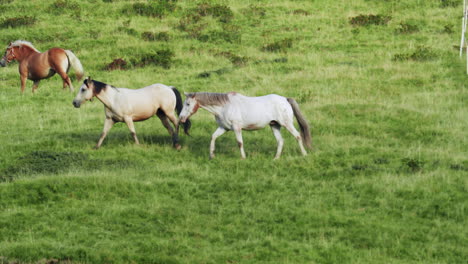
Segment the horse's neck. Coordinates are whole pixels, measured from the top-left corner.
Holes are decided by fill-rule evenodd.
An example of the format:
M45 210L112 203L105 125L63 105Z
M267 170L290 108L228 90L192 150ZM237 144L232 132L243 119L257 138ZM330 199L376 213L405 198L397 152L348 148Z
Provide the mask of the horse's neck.
M107 107L107 108L112 109L114 108L114 104L115 100L118 95L118 92L113 88L109 86L108 85L105 89L101 90L101 92L95 96Z
M221 114L222 110L224 106L218 105L206 105L200 104L200 107L208 111L213 114L217 115Z
M21 61L27 58L36 53L40 53L27 46L21 46L23 47L18 47L18 48L15 55L16 55L16 59L19 61Z

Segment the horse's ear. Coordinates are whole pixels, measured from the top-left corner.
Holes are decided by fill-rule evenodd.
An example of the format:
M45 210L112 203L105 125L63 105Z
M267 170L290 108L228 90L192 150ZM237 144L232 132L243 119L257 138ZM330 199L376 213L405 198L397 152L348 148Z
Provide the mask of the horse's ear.
M190 93L184 92L184 93L187 98L194 98L195 94L194 96L194 93Z
M89 88L89 85L92 81L90 76L89 76L84 80L84 84Z

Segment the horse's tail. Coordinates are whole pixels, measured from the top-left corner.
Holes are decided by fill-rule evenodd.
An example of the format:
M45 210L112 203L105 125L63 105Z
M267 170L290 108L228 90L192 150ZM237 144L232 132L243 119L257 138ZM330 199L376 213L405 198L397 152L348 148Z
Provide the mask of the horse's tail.
M70 50L65 50L67 56L72 67L74 68L77 79L80 81L84 75L84 72L83 67L80 61L74 53Z
M307 147L311 148L311 142L312 142L310 130L308 123L303 115L300 110L298 104L295 100L291 98L287 98L287 100L291 106L294 114L297 120L300 127L300 132L304 143Z
M180 93L177 89L176 87L171 87L176 97L176 109L178 116L182 110L183 106L183 103L182 98ZM191 126L191 122L188 118L184 124L183 122L184 133L188 135L189 135L189 130Z

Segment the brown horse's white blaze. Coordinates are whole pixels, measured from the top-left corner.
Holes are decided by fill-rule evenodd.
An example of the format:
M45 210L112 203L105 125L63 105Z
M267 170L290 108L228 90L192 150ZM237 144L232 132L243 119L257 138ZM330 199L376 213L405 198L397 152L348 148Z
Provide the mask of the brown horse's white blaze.
M105 118L103 131L95 147L96 150L101 146L108 132L116 122L124 122L130 130L136 144L139 144L134 125L134 122L141 121L148 119L155 115L159 117L165 127L171 136L173 141L173 146L177 149L181 148L178 138L179 124L175 111L179 114L182 108L182 100L179 92L175 87L171 87L161 84L155 84L139 89L116 88L110 85L101 82L95 81L88 77L84 82L72 103L77 109L86 101L96 97L105 105ZM184 130L188 135L188 130L190 126L190 122L188 119L184 126ZM169 121L173 124L174 128L170 125Z
M43 53L39 52L30 42L18 40L9 44L1 61L0 62L0 66L5 67L10 62L14 60L19 61L19 69L21 84L21 92L24 92L26 85L26 80L28 79L33 81L32 91L35 92L39 84L40 80L48 78L52 76L56 73L63 79L63 88L69 87L70 91L74 91L72 83L67 73L71 65L74 68L78 81L83 77L83 68L79 60L72 51L59 48L53 48Z
M242 130L256 130L264 127L270 125L278 144L275 159L279 158L282 152L284 141L279 130L283 126L297 139L300 149L303 155L307 154L303 144L310 148L311 143L311 139L309 127L306 120L302 114L297 103L294 99L288 98L273 94L259 97L247 97L237 93L232 92L227 94L215 93L186 93L186 99L179 117L182 123L197 111L199 107L203 108L214 114L219 127L212 135L210 146L210 158L214 158L215 144L215 140L226 132L232 130L235 134L242 158L246 158L242 136ZM295 128L293 122L294 115L299 123L301 132L299 133Z

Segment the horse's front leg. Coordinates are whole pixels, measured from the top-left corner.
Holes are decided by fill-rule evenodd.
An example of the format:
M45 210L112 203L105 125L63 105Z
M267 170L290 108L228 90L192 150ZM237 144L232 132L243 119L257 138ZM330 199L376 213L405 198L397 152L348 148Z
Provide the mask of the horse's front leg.
M226 132L226 130L224 128L220 127L218 127L216 131L212 134L212 136L210 144L210 159L213 159L215 155L214 156L215 146L215 142L216 138L220 136Z
M20 77L21 83L21 93L24 93L26 85L27 77L27 73L25 74L21 73Z
M125 117L124 120L130 131L133 137L136 144L139 144L139 141L136 135L136 133L132 117Z
M32 93L36 93L35 92L37 89L40 82L40 80L35 80L37 81L34 81L32 88Z
M241 127L236 125L233 128L236 138L241 154L241 158L244 159L246 158L245 152L244 151L242 135L242 129Z
M94 149L99 149L108 132L112 127L115 123L112 119L113 118L107 118L107 116L104 122L104 126L103 131Z

